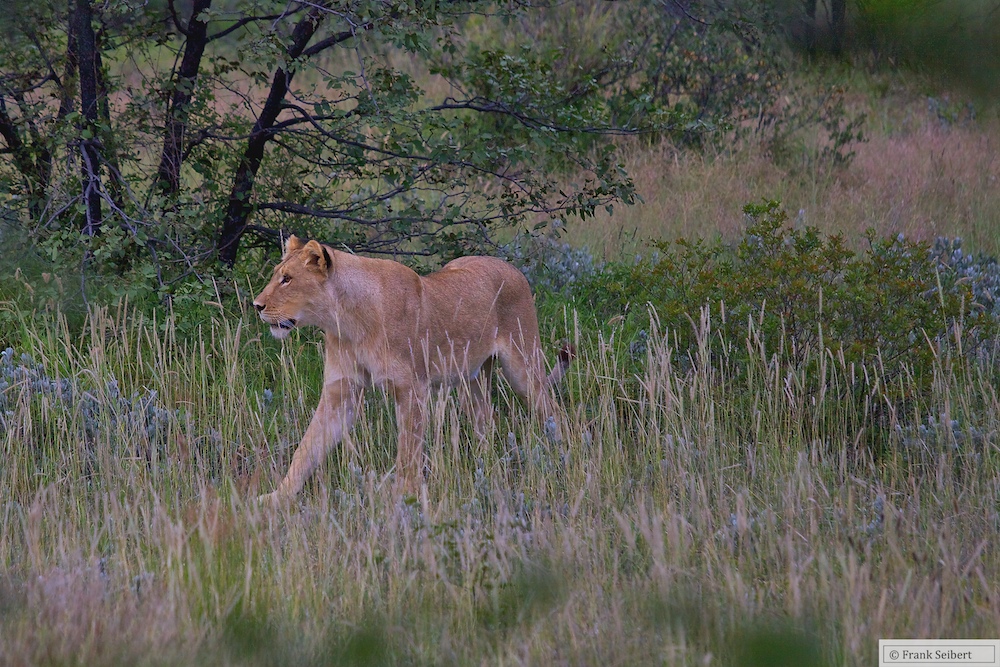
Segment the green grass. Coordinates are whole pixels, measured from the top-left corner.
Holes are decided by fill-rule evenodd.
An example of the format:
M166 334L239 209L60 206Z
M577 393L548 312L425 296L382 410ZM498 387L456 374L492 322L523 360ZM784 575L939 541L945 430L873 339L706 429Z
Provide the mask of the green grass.
M864 451L866 412L878 402L879 368L846 368L831 356L817 366L833 386L855 377L861 400L849 406L803 392L803 369L775 366L763 352L742 388L733 386L724 359L708 363L706 344L678 352L653 335L644 371L630 379L616 365L618 341L592 339L565 323L548 322L545 331L579 338L581 351L562 392L569 434L561 446L547 443L523 408L500 385L498 434L487 443L476 443L450 396L435 399L428 441L430 470L425 493L409 504L391 494L394 429L387 401L374 393L351 436L288 510L263 513L247 500L277 483L315 403L321 361L314 340L302 335L279 346L252 317L214 322L194 342L175 339L171 321L154 323L126 309L92 311L80 334L17 314L27 335L17 346L40 365L35 375L68 378L93 398L89 432L82 398L68 404L22 381L5 388L0 475L0 660L5 664L595 664L870 665L880 637L991 637L1000 623L997 431L1000 427L996 391L977 364L940 359L930 403L895 417L894 455L874 462ZM110 395L113 379L126 398L152 388L165 412L154 431ZM963 443L950 427L916 434L929 413L954 418L986 435Z

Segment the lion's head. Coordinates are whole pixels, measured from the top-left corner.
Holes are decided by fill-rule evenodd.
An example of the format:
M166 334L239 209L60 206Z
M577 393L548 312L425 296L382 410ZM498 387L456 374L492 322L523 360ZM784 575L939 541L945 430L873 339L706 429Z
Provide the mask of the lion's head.
M287 239L282 260L274 270L271 280L261 293L255 298L253 304L263 320L269 324L272 335L279 339L287 336L289 331L296 326L316 324L315 317L317 302L323 293L323 284L326 280L332 267L332 258L330 252L315 240L305 242L293 235Z

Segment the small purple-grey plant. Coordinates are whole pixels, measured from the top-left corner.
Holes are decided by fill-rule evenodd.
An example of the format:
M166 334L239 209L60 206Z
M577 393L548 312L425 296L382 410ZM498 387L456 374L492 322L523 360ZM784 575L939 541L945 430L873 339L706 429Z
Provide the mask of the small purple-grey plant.
M981 451L993 445L994 438L992 433L987 432L973 424L964 423L958 419L950 418L945 414L938 415L930 414L923 423L918 424L896 425L896 436L903 447L903 451L932 453L950 449L967 453Z
M995 258L985 255L977 255L963 251L963 240L959 237L952 238L937 237L932 248L932 255L936 261L938 270L942 275L949 276L970 286L975 302L970 307L985 309L993 318L1000 319L1000 265Z
M569 244L560 240L556 235L540 235L520 234L511 241L500 248L499 256L517 267L535 290L559 294L566 294L571 286L586 277L594 275L601 267L586 248L574 248ZM553 226L558 230L559 224Z
M143 433L150 447L162 448L166 441L169 425L176 415L161 404L156 391L146 388L127 397L121 393L117 380L108 380L102 389L88 389L76 378L54 378L47 374L42 364L35 362L27 352L16 358L14 349L9 347L0 352L0 435L7 432L17 401L26 400L30 406L43 400L48 401L50 409L61 410L71 416L76 411L81 419L67 419L68 424L78 424L87 442L93 442L103 435L109 442L125 446L134 444L134 434ZM144 449L144 453L150 457L151 452Z

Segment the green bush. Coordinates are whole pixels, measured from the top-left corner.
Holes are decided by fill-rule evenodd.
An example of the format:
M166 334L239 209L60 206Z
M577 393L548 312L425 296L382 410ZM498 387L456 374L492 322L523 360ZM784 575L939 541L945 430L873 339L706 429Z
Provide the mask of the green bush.
M796 371L819 392L828 379L817 367L830 361L856 378L868 371L882 378L879 402L891 411L916 405L927 394L939 364L958 353L971 355L993 340L997 330L996 317L976 300L974 285L963 266L942 261L929 245L899 237L880 238L870 231L865 252L852 251L841 236L824 237L816 228L791 228L777 200L744 206L748 227L736 245L702 241L655 242L652 257L609 265L578 284L573 293L577 306L626 344L621 345L623 362L637 370L646 362L646 350L654 337L663 336L682 364L710 363L724 365L730 381L740 382L753 364ZM851 392L851 380L839 384L842 399Z

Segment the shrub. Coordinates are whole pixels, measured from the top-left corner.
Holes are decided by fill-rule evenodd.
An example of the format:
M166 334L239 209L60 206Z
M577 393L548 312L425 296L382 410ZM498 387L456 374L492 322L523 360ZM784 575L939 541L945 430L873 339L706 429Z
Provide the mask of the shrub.
M973 308L986 310L994 319L1000 319L1000 263L993 257L981 255L977 256L963 251L961 238L937 237L931 251L938 273L954 278L967 285L973 298Z
M590 279L601 266L587 249L574 248L567 243L559 240L557 235L534 235L526 233L518 235L508 243L499 248L498 256L515 265L523 274L536 292L566 295L574 285L581 281ZM555 231L562 225L557 225Z
M880 238L870 230L867 250L860 254L848 248L841 236L824 237L814 228L788 228L786 215L776 200L744 207L748 226L736 245L702 241L655 242L653 255L630 264L612 264L575 287L573 294L580 307L629 342L627 363L639 367L652 337L667 332L669 345L680 353L682 363L697 363L695 350L708 344L709 363L724 363L730 379L739 383L753 363L795 369L819 392L825 376L816 367L833 358L841 368L880 376L880 401L890 413L924 399L939 364L950 355L975 353L994 339L1000 307L995 306L994 288L1000 285L1000 271L995 262L964 256L954 242L939 240L934 247L902 237ZM851 381L841 384L841 391L851 393Z
M9 347L0 352L0 437L5 436L18 404L26 405L29 410L40 410L45 419L40 420L50 426L57 421L64 421L75 434L77 441L87 443L89 451L93 452L95 443L106 433L114 450L124 457L162 458L168 432L175 414L162 405L155 390L145 389L128 397L122 394L116 380L108 380L103 387L89 389L73 378L54 378L26 352L17 357L14 348Z

